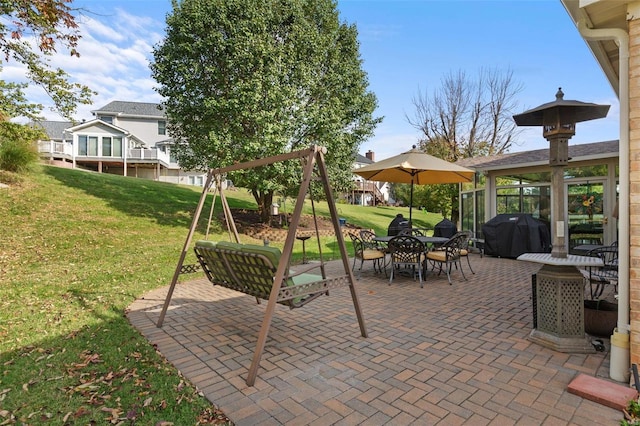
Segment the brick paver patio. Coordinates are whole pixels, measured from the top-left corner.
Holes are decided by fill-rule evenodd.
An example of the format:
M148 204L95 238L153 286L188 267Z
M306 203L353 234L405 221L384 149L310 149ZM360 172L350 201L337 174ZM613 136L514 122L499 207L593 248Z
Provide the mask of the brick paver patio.
M345 287L294 311L278 305L254 388L244 384L267 303L257 305L254 298L222 288L214 288L204 279L178 285L162 329L155 326L168 286L152 292L132 304L127 316L149 341L237 425L353 425L466 424L470 425L619 424L623 413L567 392L567 384L580 373L609 379L609 342L605 339L606 351L592 354L566 354L549 350L526 340L532 327L531 276L541 265L513 260L473 255L471 259L476 275L472 275L463 262L468 281L463 281L459 272L452 273L453 285L443 276L428 276L423 289L410 277L397 277L390 286L384 275L375 275L369 264L357 286L369 337L361 338L349 291ZM340 268L341 262L329 262L329 268Z

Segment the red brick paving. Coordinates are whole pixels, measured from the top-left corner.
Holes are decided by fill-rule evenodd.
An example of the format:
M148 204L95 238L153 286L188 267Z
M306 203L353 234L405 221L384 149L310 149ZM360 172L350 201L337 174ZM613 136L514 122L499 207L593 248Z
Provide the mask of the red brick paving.
M562 354L526 340L532 327L531 276L541 266L514 260L472 255L475 276L464 269L469 281L463 281L459 271L452 274L453 286L442 276L428 275L423 289L411 277L397 277L390 286L386 277L366 269L356 284L369 336L361 338L349 291L345 287L295 310L277 306L254 388L244 384L266 305L256 304L254 298L212 285L201 279L177 285L163 328L155 327L168 287L153 291L131 305L128 318L172 363L237 425L323 425L438 424L493 425L586 424L617 425L623 417L621 412L568 392L567 386L579 373L608 380L609 342L604 338L607 351L590 354ZM329 262L328 270L341 267L341 262Z

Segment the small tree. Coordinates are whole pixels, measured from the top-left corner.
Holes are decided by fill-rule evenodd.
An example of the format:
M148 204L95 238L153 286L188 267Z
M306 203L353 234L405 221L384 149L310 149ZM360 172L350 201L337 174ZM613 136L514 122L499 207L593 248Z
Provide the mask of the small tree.
M271 156L317 144L328 147L327 164L335 190L347 190L351 181L351 169L358 147L373 131L379 120L371 116L376 107L376 97L367 91L368 81L361 67L356 28L339 22L336 3L330 0L184 0L173 2L173 11L167 16L167 36L154 50L154 61L151 66L153 76L159 84L157 91L163 96L169 132L178 143L175 147L180 165L193 169L219 167L242 161ZM236 184L250 189L265 221L269 219L269 209L275 193L286 194L300 183L299 166L281 163L276 165L253 170L249 173L237 173L232 178Z

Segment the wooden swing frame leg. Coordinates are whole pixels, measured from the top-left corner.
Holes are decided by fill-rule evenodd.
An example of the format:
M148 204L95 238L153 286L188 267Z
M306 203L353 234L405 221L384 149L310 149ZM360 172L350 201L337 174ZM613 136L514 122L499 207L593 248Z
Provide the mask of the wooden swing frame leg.
M210 169L184 245L169 288L163 307L156 325L162 327L180 273L206 199L207 193L215 176L225 216L228 220L228 226L239 243L239 238L227 203L220 184L220 176L231 171L251 168L270 164L281 161L299 158L304 162L303 177L289 230L277 269L261 327L258 337L254 354L246 381L247 386L254 385L279 294L286 270L290 262L296 235L305 198L309 188L314 168L316 164L322 182L329 208L333 225L341 255L344 270L349 282L350 291L362 337L368 337L362 312L355 286L355 279L349 263L349 259L339 221L337 210L329 183L324 157L325 148L314 145L309 149L234 165L220 169Z
M213 177L212 173L209 173L202 192L186 239L175 270L165 301L158 320L156 324L157 327L162 327L166 313L168 308L184 262L188 249L191 245L192 237L195 231L198 221L206 200L208 190L211 184Z
M300 187L292 219L283 250L282 257L286 259L290 259L292 252L295 236L295 231L298 226L307 192L309 188L314 165L316 162L331 214L332 221L340 249L344 268L349 277L349 286L362 337L368 337L357 293L354 284L354 277L350 267L345 245L338 218L338 214L334 202L333 196L329 185L322 151L316 148L305 164L303 175L303 181ZM258 339L246 382L249 387L254 385L263 351L265 346L274 311L276 306L277 298L288 262L280 262L278 267Z

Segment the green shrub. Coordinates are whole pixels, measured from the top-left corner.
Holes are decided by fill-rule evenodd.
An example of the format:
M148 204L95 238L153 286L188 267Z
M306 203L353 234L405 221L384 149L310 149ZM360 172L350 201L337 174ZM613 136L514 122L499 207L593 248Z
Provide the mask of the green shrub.
M0 170L19 173L29 170L32 166L38 162L39 157L37 149L33 142L45 136L42 131L26 125L8 122L0 122Z
M11 140L0 141L0 170L2 170L19 173L29 170L38 160L39 156L37 150L34 145L30 142Z
M640 402L635 399L629 401L627 407L624 411L625 419L621 420L620 425L623 426L636 426L640 425Z

